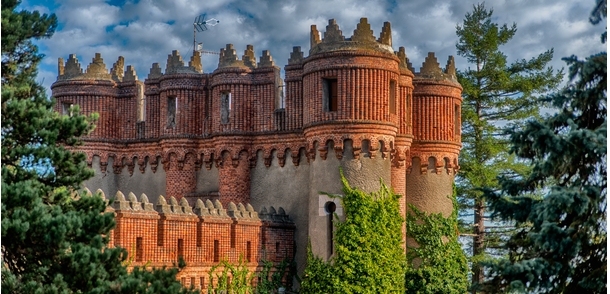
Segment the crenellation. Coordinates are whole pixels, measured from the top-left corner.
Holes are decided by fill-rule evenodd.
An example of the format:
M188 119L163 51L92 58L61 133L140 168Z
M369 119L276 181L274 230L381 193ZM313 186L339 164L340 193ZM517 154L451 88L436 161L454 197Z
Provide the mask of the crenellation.
M390 46L392 46L392 37L391 26L390 22L384 22L384 24L381 31L379 39L377 41L382 44Z
M159 63L153 63L149 73L148 78L149 80L153 79L157 79L163 76L163 74L160 66Z
M129 201L126 200L124 195L121 191L117 191L114 198L112 203L112 207L116 210L131 210L131 206Z
M435 77L436 76L440 76L441 73L442 75L442 71L438 62L433 52L429 52L423 63L419 73L422 75Z
M252 69L256 68L256 61L253 45L248 44L245 50L244 51L244 55L242 56L242 60L246 66L250 67Z
M140 197L140 202L142 205L144 211L154 211L154 205L151 203L150 202L146 194L142 193Z
M372 43L376 41L376 40L368 22L367 18L361 18L359 23L358 24L356 29L355 29L351 38L351 41L355 42L368 43ZM327 33L328 31L328 26L327 28ZM332 28L334 29L334 25ZM338 26L337 29L338 31Z
M123 81L124 71L124 58L123 56L119 56L117 62L114 63L112 68L111 71L112 80L116 82L121 82Z
M271 67L275 66L272 56L270 54L269 50L263 50L262 55L258 64L259 69L260 68L267 67Z
M330 20L322 39L315 25L311 26L309 57L298 47L293 47L285 69L285 80L268 50L263 50L257 62L253 45L247 45L240 60L232 43L221 49L217 68L210 73L202 73L200 52L193 52L187 67L176 49L168 57L164 73L158 63L153 63L147 78L140 82L132 65L126 67L121 56L108 72L100 55L96 54L84 74L74 54L58 61L58 77L52 88L57 104L54 109L61 113L71 104L80 105L84 114L100 113L96 129L84 139L84 145L75 148L87 154L87 162L96 175L85 184L110 203L105 211L115 213L117 226L110 238L112 246L123 246L130 252L138 237L145 248L139 259L151 261L154 266L168 265L176 260L177 239L183 240L185 256L189 265L180 275L203 273L224 258L232 260L249 250L253 271L264 254L277 263L285 256L294 256L301 268L306 258L304 249L311 236L313 254L329 258L328 224L324 205L329 201L341 201L324 198L319 192L341 193L338 166L342 167L348 182L368 192L377 190L381 179L403 195L400 205L403 216L409 203L425 211L448 212L453 206L444 199L451 193L461 145L461 87L457 81L454 58L450 56L443 70L432 52L427 55L419 73L415 72L404 47L393 50L390 22L385 22L377 39L366 18L361 18L350 38L345 38L336 21ZM114 196L112 202L105 199L104 190ZM146 195L159 195L152 204ZM126 198L122 191L131 191Z
M112 77L108 71L104 63L100 53L95 53L95 56L92 61L88 66L85 72L82 76L83 79L100 80L112 80Z
M197 73L203 73L201 59L201 52L197 51L193 51L193 54L189 62L189 69Z
M343 36L342 32L337 24L335 19L330 19L326 28L323 39L322 38L322 43L327 43L344 41L345 37Z
M300 46L295 46L294 48L293 46L293 51L291 52L290 57L288 61L288 65L300 64L303 62L304 56L303 58L303 53Z
M123 82L126 82L137 81L138 79L136 72L132 65L128 65L123 78L122 79Z

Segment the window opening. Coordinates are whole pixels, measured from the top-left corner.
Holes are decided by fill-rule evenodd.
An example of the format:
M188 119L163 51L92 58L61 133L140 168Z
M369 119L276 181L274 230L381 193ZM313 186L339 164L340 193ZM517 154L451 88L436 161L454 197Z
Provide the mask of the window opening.
M183 239L178 239L178 250L177 255L179 261L181 258L184 259L184 244Z
M251 260L251 241L247 241L246 246L246 260L249 262L251 262L252 258Z
M338 87L337 78L323 78L323 100L324 98L323 104L324 110L328 112L337 111L338 109Z
M224 124L229 124L230 120L231 104L231 93L226 91L227 92L221 92L221 123Z
M396 114L396 81L392 80L390 81L389 96L389 110L391 114Z
M455 105L454 108L454 138L457 138L460 134L460 127L461 129L460 123L460 119L459 114L460 116L459 110L460 112L460 107L459 105Z
M214 240L213 255L213 261L215 262L219 262L219 249L220 251L219 244L219 240Z
M177 101L177 97L173 96L169 96L167 100L167 127L170 128L174 128L176 124Z
M136 258L135 256L136 262L140 262L143 261L143 238L141 237L137 237L136 240Z
M65 102L63 103L62 104L62 115L72 116L72 110L73 104L69 102Z
M334 217L334 213L336 210L336 205L334 202L330 201L325 204L325 209L328 214L329 219L328 224L329 224L328 229L328 241L329 257L333 255L334 249L333 238L334 240L333 231L334 225L333 221Z

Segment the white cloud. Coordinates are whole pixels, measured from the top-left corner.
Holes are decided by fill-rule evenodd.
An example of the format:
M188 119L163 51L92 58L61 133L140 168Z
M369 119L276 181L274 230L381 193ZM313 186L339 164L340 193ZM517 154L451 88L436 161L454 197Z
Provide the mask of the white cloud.
M197 42L203 42L205 50L217 51L228 43L234 44L238 55L242 55L246 44L253 44L257 61L263 50L270 50L276 64L282 67L286 64L293 46L300 46L306 56L309 49L309 30L313 23L323 35L329 18L336 19L345 37L350 37L361 17L367 17L374 34L378 36L384 21L392 22L394 49L405 46L407 55L418 71L429 51L434 51L440 64L444 65L449 55L456 55L455 25L463 21L465 13L472 10L472 4L460 1L422 0L405 1L291 0L272 3L260 0L232 0L128 1L121 7L113 6L103 1L89 1L63 0L55 11L62 25L62 30L57 32L52 39L39 41L48 48L41 52L47 55L40 76L53 79L58 57L66 58L71 52L81 56L82 67L86 67L95 52L101 52L109 68L119 55L125 56L126 64L134 65L141 79L146 77L153 62L160 62L163 68L167 57L175 48L180 51L186 63L190 57L192 48L192 20L202 12L219 20L219 24L197 35ZM494 9L494 21L503 24L517 22L518 29L516 37L502 48L510 60L534 57L548 49L555 48L554 68L563 67L561 57L576 54L583 57L605 49L598 41L604 26L593 27L587 21L592 5L591 1L519 1L487 0L486 7ZM204 55L202 61L205 72L214 70L218 62L217 55ZM468 67L464 59L456 57L458 69Z

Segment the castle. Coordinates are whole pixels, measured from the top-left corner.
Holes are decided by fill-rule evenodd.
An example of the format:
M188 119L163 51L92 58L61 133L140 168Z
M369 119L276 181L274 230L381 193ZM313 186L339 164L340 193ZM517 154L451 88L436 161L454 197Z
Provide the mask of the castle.
M84 72L74 54L65 62L59 58L57 81L51 86L58 113L70 114L72 105L79 105L84 114L99 113L96 129L86 137L79 151L86 153L88 163L95 171L95 176L84 184L92 191L97 190L116 201L107 210L115 212L117 225L111 236L111 245L128 249L133 265L170 265L181 255L189 265L178 276L184 284L204 288L209 286L207 270L222 259L236 262L241 255L255 271L262 259L278 262L285 258L295 258L300 273L305 265L307 244L310 239L313 253L326 259L332 255L332 212L342 217L341 202L320 192L341 194L340 166L351 185L368 192L378 191L381 179L402 196L400 207L404 215L408 203L428 212L451 214L453 207L450 198L461 145L460 124L461 87L456 78L454 60L450 56L444 70L430 52L417 73L410 63L403 47L393 51L390 23L384 23L379 39L375 37L366 19L362 18L350 38L346 38L334 20L330 20L322 39L315 25L311 27L309 55L305 56L299 47L294 47L286 66L284 79L268 51L263 51L257 63L253 47L248 45L240 60L232 44L221 50L217 70L203 74L200 53L195 51L187 66L177 51L168 56L164 73L158 63L154 63L144 83L139 80L132 66L125 67L121 56L109 71L98 53Z

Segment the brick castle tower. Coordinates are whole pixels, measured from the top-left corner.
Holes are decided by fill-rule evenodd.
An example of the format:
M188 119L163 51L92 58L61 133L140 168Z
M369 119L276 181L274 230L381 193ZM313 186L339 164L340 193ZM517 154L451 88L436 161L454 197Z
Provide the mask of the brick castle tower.
M205 288L208 284L206 270L223 258L236 261L239 255L246 256L255 271L261 258L278 261L286 257L296 259L298 270L304 269L308 237L315 254L327 258L332 255L332 211L342 216L341 201L329 198L319 191L341 194L340 166L351 185L370 192L380 189L380 178L400 195L403 215L408 203L428 212L451 214L453 207L450 199L460 146L460 121L461 87L457 81L452 56L443 70L433 53L429 53L417 74L410 64L403 47L393 51L390 24L385 23L377 39L366 20L362 18L350 38L346 38L334 20L330 20L322 37L314 24L311 28L310 49L307 58L299 47L294 47L286 66L283 80L269 52L265 50L257 62L253 46L248 45L240 59L232 44L221 50L217 70L203 74L199 52L194 52L187 66L177 51L168 56L164 73L158 63L154 63L145 81L140 81L131 65L126 70L121 56L109 71L98 53L84 72L74 54L65 63L60 57L58 79L52 86L53 95L57 100L56 111L69 114L71 105L79 105L84 114L99 112L97 126L79 150L85 153L96 175L84 185L116 199L110 210L116 213L117 227L111 237L113 245L127 248L136 263L170 264L178 256L184 257L189 265L179 276L184 284Z

